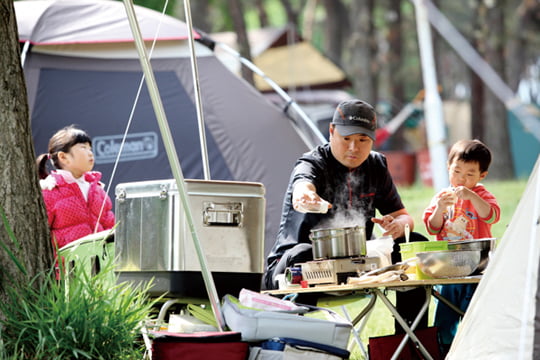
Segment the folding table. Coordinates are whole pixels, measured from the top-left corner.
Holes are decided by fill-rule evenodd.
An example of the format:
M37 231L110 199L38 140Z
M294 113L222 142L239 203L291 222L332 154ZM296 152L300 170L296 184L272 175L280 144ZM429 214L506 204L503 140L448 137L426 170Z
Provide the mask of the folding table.
M433 358L420 341L414 332L420 320L427 310L432 296L433 296L448 305L456 311L461 311L432 288L436 285L457 284L465 284L478 283L482 276L471 276L461 278L435 279L396 281L381 283L357 284L327 285L318 285L305 288L297 287L292 287L276 290L267 290L262 292L280 297L292 294L309 293L334 294L343 295L348 294L362 296L371 295L370 301L352 320L353 326L357 325L363 318L367 316L374 306L377 298L379 298L403 328L406 334L391 359L397 359L410 337L414 344L422 353L426 358L432 360ZM386 290L397 291L403 290L409 288L418 288L420 287L424 288L426 292L426 300L410 327L409 326L386 295ZM359 331L363 331L363 325Z

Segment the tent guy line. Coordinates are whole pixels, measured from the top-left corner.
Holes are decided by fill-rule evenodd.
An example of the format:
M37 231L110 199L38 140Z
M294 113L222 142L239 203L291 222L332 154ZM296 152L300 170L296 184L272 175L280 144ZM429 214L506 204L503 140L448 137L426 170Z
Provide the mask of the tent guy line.
M107 187L106 192L109 196L110 189L112 185L112 182L115 176L118 165L131 125L135 112L142 90L143 86L145 82L145 75L143 71L137 90L129 116L116 158L114 162L110 180ZM168 0L166 0L163 9L161 13L161 17L157 27L151 47L148 53L148 58L151 59L160 31L163 17L168 4ZM98 221L101 217L105 206L106 198L102 203L98 218ZM99 220L97 223L93 233L96 233L98 229Z

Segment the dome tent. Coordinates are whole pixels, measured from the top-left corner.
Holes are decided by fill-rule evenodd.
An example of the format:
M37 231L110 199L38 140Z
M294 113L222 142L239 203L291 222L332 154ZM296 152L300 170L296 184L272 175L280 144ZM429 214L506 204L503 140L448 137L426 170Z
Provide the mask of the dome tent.
M104 181L109 182L112 190L118 183L172 178L171 172L149 96L144 85L135 109L127 138L113 180L111 176L122 138L130 116L142 76L142 71L125 11L121 2L105 0L31 0L15 2L20 43L30 45L23 47L23 64L27 87L35 149L37 153L46 152L49 138L57 129L70 124L77 124L92 136L96 162L95 169L102 172ZM297 157L308 149L288 117L250 85L230 72L205 45L197 43L195 49L198 65L211 179L262 182L266 190L265 249L271 248L278 227L282 201L292 167ZM186 25L179 20L142 7L135 7L143 37L149 47L155 36L157 41L151 56L153 68L185 178L202 179L203 172Z

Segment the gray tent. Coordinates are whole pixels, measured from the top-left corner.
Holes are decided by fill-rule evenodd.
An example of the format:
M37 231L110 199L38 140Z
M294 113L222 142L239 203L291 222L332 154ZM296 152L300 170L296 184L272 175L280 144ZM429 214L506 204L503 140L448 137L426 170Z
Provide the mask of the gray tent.
M117 183L173 178L147 90L144 85L133 114L126 143L113 178L114 165L142 77L142 72L124 7L121 2L104 0L40 0L36 1L16 1L15 5L31 114L32 130L37 154L46 152L49 138L59 128L74 123L88 131L92 137L96 161L95 169L102 172L104 181L110 183L111 195ZM289 118L247 83L227 70L207 47L196 42L195 50L198 66L211 179L262 182L266 189L266 252L272 246L278 226L282 200L293 164L297 157L308 149ZM135 7L144 39L150 48L153 38L158 39L151 56L154 72L185 178L204 179L194 95L194 89L186 25L179 20L142 7Z

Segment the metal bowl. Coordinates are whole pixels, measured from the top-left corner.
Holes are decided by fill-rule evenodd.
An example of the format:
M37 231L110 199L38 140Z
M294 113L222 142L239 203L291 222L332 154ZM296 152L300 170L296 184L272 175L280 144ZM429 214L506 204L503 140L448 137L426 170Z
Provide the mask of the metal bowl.
M448 250L477 250L481 251L481 259L477 269L475 273L480 273L485 270L488 264L491 252L494 251L496 243L496 238L485 238L481 239L466 240L454 241L448 241Z
M477 250L445 250L439 251L420 252L416 254L417 258L417 265L423 273L433 278L449 278L469 276L475 272L481 260L481 251Z

